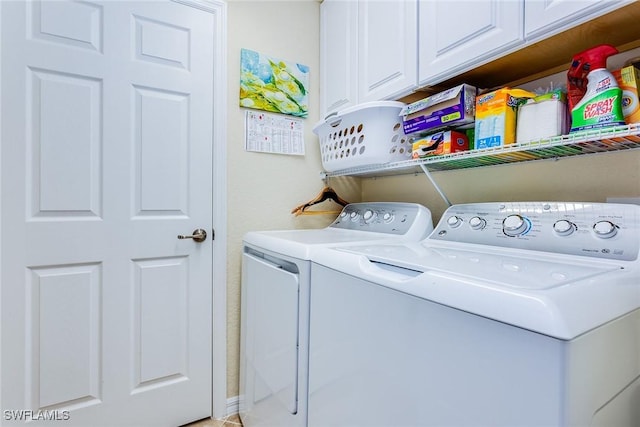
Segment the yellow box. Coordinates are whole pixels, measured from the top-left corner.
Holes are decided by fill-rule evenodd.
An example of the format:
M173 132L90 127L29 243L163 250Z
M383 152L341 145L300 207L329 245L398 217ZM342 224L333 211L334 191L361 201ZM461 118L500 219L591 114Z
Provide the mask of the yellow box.
M516 134L516 122L518 107L527 100L525 98L534 98L536 94L519 89L502 88L495 91L485 94L476 97L475 138L475 143L474 148L477 149L507 145L515 142Z
M639 98L640 76L640 70L639 70L633 66L628 66L612 72L623 92L622 97L622 108L626 124L636 123L640 123L640 103Z

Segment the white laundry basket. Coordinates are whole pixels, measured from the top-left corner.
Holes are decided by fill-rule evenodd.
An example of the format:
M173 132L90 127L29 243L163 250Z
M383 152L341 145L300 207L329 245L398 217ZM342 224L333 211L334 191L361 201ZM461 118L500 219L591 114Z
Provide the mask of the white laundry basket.
M329 172L362 166L374 165L410 159L411 155L411 143L404 133L400 113L405 104L401 102L391 101L376 101L362 104L346 109L328 117L313 128L313 132L318 135L323 168Z

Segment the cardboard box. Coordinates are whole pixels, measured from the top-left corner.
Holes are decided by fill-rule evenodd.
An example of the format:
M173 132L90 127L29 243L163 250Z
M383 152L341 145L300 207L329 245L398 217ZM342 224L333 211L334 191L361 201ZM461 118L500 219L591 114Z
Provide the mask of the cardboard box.
M640 70L639 70L633 66L628 66L612 72L623 92L622 97L622 110L627 124L640 123L640 103L639 99L640 77Z
M475 99L477 91L475 87L465 84L458 86L408 105L400 113L403 118L403 128L405 134L409 134L424 131L434 131L440 129L457 127L473 123L474 119Z
M528 99L537 96L530 92L519 89L502 88L495 91L482 95L476 97L475 143L473 148L478 149L508 145L515 142L516 134L516 122L518 107Z
M466 134L454 131L442 131L414 141L412 145L412 157L417 158L435 155L449 154L461 151L469 150L469 141Z

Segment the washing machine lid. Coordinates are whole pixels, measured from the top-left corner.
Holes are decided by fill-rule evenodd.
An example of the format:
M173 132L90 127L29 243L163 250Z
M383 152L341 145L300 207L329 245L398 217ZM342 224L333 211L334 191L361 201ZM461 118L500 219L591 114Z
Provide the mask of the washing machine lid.
M322 229L289 230L259 231L245 233L243 241L247 244L299 259L304 260L310 260L314 249L321 247L334 247L342 245L354 245L360 243L374 244L402 240L404 236L397 236L374 232L328 228Z
M620 269L621 266L613 264L574 263L550 258L544 259L509 255L505 252L500 254L468 250L439 247L416 247L400 245L395 246L383 245L366 245L360 248L348 247L340 250L360 254L365 254L371 262L398 266L420 271L437 271L443 273L451 273L468 280L478 280L496 285L502 288L508 288L516 290L544 290L566 285Z
M314 262L359 278L415 296L485 317L561 339L569 340L640 307L640 271L632 266L609 262L582 261L571 257L553 257L531 254L525 257L508 251L494 252L433 247L409 243L405 244L366 245L357 247L328 248L314 253Z

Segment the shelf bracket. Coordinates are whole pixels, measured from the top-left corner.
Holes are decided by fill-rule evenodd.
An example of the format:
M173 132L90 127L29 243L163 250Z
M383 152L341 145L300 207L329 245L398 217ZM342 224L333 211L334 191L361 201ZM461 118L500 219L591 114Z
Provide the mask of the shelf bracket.
M419 165L433 186L445 202L447 206L448 207L452 206L451 202L449 200L435 181L427 167L423 164Z

